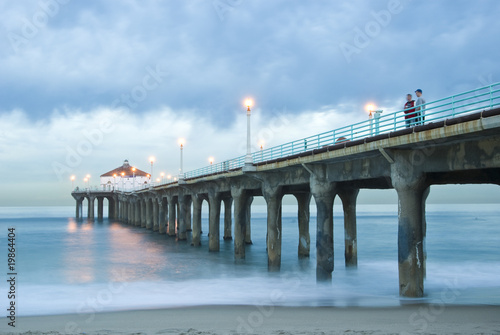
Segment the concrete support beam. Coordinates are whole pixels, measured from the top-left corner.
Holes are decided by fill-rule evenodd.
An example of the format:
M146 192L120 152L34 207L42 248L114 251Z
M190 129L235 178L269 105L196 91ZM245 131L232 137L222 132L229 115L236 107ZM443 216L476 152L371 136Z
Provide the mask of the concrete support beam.
M98 206L98 220L103 220L103 205L104 199L103 197L99 197L97 198Z
M223 199L224 205L224 234L223 239L226 240L232 240L232 205L233 199L229 197L227 197Z
M247 212L247 200L248 196L243 188L234 186L231 189L231 194L234 204L234 246L235 260L245 259L245 237Z
M357 267L357 236L356 213L356 205L357 197L359 193L359 189L341 189L338 194L342 202L344 215L344 228L345 250L345 267Z
M209 251L220 251L220 220L221 198L221 194L214 191L210 191L208 196L209 200Z
M175 236L176 234L176 204L174 199L172 195L167 198L168 200L168 235L171 236Z
M201 244L201 224L202 202L203 200L200 195L194 194L191 196L193 207L193 212L192 219L193 217L192 226L192 241L191 245L196 246L200 246Z
M391 166L391 177L392 183L398 194L398 254L399 276L399 292L401 296L408 297L422 297L424 293L425 261L425 201L429 192L425 174L420 172L415 168L406 164L410 161L402 155L397 155L395 158L396 163Z
M281 204L283 195L281 186L270 185L267 183L262 184L262 192L267 204L267 234L268 270L271 271L279 271L281 264L282 230L282 209Z
M299 232L298 255L299 258L310 257L310 233L309 229L310 213L310 208L311 193L300 193L294 195L297 200L298 204L298 224Z
M245 207L246 205L245 214L245 244L251 245L253 243L251 239L251 205L253 201L254 197L252 196L248 196L246 200Z
M311 192L315 200L317 208L317 230L316 239L317 261L316 277L318 281L327 281L331 280L334 267L334 256L333 239L334 235L333 226L333 202L335 197L336 183L331 183L327 180L325 171L318 170L315 174L311 174L310 179L310 186Z

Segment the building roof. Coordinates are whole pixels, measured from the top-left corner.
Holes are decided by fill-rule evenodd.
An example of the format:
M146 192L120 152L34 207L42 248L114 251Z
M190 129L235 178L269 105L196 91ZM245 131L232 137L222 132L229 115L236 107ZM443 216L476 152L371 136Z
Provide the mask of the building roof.
M125 160L123 165L112 170L101 175L101 177L113 177L116 173L116 177L122 177L122 172L124 173L124 177L132 177L135 175L136 177L141 176L147 177L149 174L143 171L136 168L135 167L135 171L132 170L134 167L129 164L128 160Z

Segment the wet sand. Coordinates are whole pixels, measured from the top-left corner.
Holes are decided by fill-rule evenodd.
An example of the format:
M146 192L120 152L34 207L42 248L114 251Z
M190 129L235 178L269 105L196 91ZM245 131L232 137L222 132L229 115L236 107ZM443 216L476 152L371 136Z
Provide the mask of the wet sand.
M280 334L437 334L500 334L500 306L450 306L428 305L410 305L399 307L384 308L292 307L252 306L210 306L85 314L80 315L76 314L21 317L17 318L15 328L9 327L7 318L3 318L0 330L2 334L120 334Z

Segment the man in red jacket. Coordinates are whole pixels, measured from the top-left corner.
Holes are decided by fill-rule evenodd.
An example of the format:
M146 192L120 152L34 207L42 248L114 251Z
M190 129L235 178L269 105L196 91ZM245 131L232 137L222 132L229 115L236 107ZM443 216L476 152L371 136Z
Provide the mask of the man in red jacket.
M407 94L407 101L405 105L404 106L405 119L406 127L408 128L414 125L417 121L416 117L415 108L411 107L415 107L415 102L416 101L412 100L412 96L411 94ZM413 109L408 109L411 108L412 108Z

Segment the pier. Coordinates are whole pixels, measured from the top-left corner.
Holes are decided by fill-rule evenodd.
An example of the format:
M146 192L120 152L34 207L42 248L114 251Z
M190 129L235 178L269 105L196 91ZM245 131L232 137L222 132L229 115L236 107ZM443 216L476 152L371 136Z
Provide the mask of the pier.
M500 184L500 82L428 103L425 107L425 123L406 128L404 111L380 115L376 118L257 152L252 154L253 162L250 167L244 156L185 173L176 181L131 191L109 190L105 191L75 190L72 194L76 201L76 218L82 218L82 202L88 200L88 219L95 219L94 207L97 200L97 218L103 218L103 201L107 198L110 218L186 240L188 231L192 231L192 246L200 247L202 201L209 203L209 235L208 252L219 252L221 239L233 239L235 260L245 260L245 245L251 243L251 227L250 208L255 197L263 197L267 205L267 254L269 271L279 271L281 263L281 203L284 195L292 195L297 199L299 234L297 241L297 257L308 257L310 252L310 200L314 199L317 211L316 224L316 274L319 281L331 280L334 268L333 245L333 201L340 199L344 210L345 264L349 267L357 267L356 202L360 189L394 189L398 196L398 242L399 294L405 297L420 297L424 296L426 222L425 217L425 204L431 185L444 184ZM225 209L221 233L221 206Z

